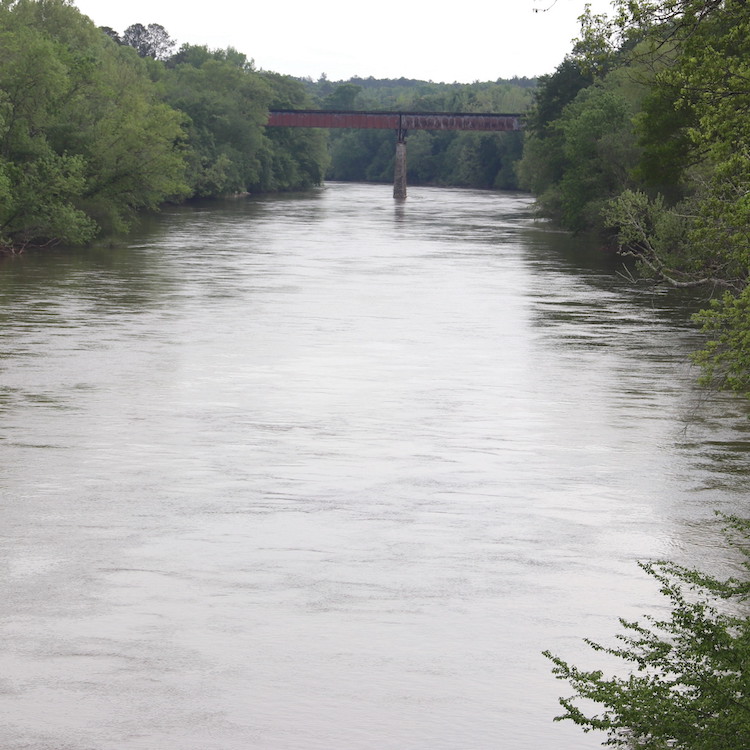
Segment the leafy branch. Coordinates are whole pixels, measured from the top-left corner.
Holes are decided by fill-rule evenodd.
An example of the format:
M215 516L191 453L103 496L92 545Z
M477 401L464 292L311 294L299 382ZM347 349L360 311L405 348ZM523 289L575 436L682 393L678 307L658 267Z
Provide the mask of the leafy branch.
M575 695L559 699L564 711L556 721L571 720L586 731L599 730L607 733L606 745L651 750L746 750L750 743L750 619L742 613L750 596L748 581L734 578L722 580L703 572L667 561L640 564L641 568L659 583L661 594L667 598L671 612L663 620L648 615L642 623L619 619L624 631L615 637L621 645L605 646L590 640L585 641L592 649L623 661L630 670L623 676L605 677L602 670L584 671L548 651L543 654L553 662L553 675L571 685ZM750 521L727 516L724 534L745 558L742 564L746 574L749 570L747 544L750 534ZM578 705L579 700L592 701L601 708L593 714Z

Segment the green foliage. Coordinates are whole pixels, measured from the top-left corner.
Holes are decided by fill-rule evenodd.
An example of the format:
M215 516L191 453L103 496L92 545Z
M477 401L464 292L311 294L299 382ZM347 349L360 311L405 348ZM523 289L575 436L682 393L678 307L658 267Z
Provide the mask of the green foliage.
M695 160L690 130L695 124L695 113L691 108L675 107L674 103L679 100L679 86L667 80L666 76L661 76L659 84L650 88L634 121L635 128L642 151L642 157L634 172L634 176L644 187L656 189L675 203L685 196L687 186L682 182L682 176Z
M530 188L539 194L540 203L545 212L556 219L566 228L577 231L595 227L600 221L601 212L607 201L623 190L632 187L631 172L638 159L639 153L632 126L633 109L614 78L600 84L581 89L573 100L566 105L557 120L546 124L537 134L529 137L519 171L522 186Z
M661 194L652 199L642 191L626 191L608 204L603 213L605 223L618 230L618 241L621 254L633 256L642 263L645 271L675 287L726 287L738 292L745 287L748 267L747 215L739 211L730 224L731 212L726 209L717 193L730 187L725 184L714 189L708 184L705 193L698 194L674 206L668 206Z
M176 45L162 25L153 23L143 26L140 22L127 27L120 39L121 43L134 48L141 57L150 57L156 59L166 59Z
M542 77L528 125L524 155L518 166L520 184L536 192L541 211L571 229L615 230L621 252L636 257L644 274L674 286L727 290L700 320L710 338L696 359L705 369L705 381L750 395L745 336L750 324L744 313L745 290L750 276L750 110L750 6L743 0L616 0L614 19L584 14L581 36L572 54L551 77Z
M593 84L594 79L591 73L584 70L580 62L568 57L558 66L553 74L540 77L538 86L534 93L534 101L533 106L526 119L527 132L541 139L552 136L554 132L554 124L561 116L565 108L574 101L580 91Z
M619 50L617 40L616 24L605 14L594 14L587 3L583 13L579 18L581 28L579 37L575 42L572 55L568 62L574 63L576 68L588 77L594 78L602 76L616 65Z
M333 110L354 110L356 101L363 87L350 83L344 83L339 85L323 99L322 109Z
M694 217L687 216L679 207L671 208L666 205L663 197L659 195L652 199L642 191L626 190L607 204L603 211L603 219L606 225L617 229L620 253L637 258L642 273L655 278L668 281L674 286L694 286L702 268L695 258L685 251L688 233L694 223Z
M326 134L321 130L298 128L268 128L265 134L264 170L260 181L253 188L262 191L280 191L301 189L322 183L329 161ZM270 108L283 109L301 109L310 107L312 102L301 83L292 77L273 73L264 73L264 79L271 88Z
M182 192L183 159L178 147L182 134L179 115L158 100L144 65L133 51L119 46L65 0L18 0L0 5L0 44L4 53L0 60L0 154L3 165L3 181L10 186L10 200L4 201L0 210L0 235L5 244L18 245L89 241L103 225L108 229L123 229L138 209L155 207L168 197Z
M116 107L105 99L97 101L97 107L88 109L80 119L81 131L88 135L81 149L87 160L90 172L86 190L82 197L82 207L99 222L106 231L125 231L139 209L155 209L166 200L185 196L184 163L181 146L184 136L181 116L171 108L157 100L152 92L144 92L144 74L121 61L111 69L112 81L120 91Z
M6 165L0 178L0 197L5 191L5 197L0 202L0 226L5 237L11 237L17 246L33 242L37 244L61 241L73 244L85 243L95 236L97 229L96 223L72 203L71 196L81 196L85 186L84 161L80 156L57 155L51 152L19 166L13 163Z
M267 150L264 155L264 168L261 177L254 187L260 191L283 191L303 189L323 183L328 157L324 133L296 128L274 128L267 136Z
M694 357L694 361L703 368L702 383L707 386L722 390L729 390L745 394L750 394L750 287L746 286L738 295L727 291L720 298L712 300L709 308L696 314L694 318L708 337L706 344Z
M188 180L192 195L205 197L247 191L249 186L258 182L261 176L261 159L259 155L263 148L263 131L271 90L262 77L248 66L244 56L237 56L230 51L210 51L204 47L193 47L185 45L179 52L175 61L164 72L160 82L167 104L186 115Z
M437 181L445 184L503 190L512 190L518 188L514 166L521 157L523 138L520 132L489 133L459 132L451 138L440 166Z
M0 5L0 187L0 245L14 248L58 242L79 243L90 241L98 232L124 232L139 210L157 208L163 201L255 190L289 190L320 183L328 163L325 134L300 130L266 132L268 106L294 107L311 106L302 84L288 77L254 71L253 63L235 49L217 50L184 45L176 55L162 63L174 43L158 24L129 26L121 38L112 29L99 30L67 0L1 0Z
M321 183L328 162L325 135L318 131L287 128L264 128L269 108L293 109L310 106L310 101L301 83L287 76L256 71L251 61L234 49L211 50L203 46L185 45L168 61L159 81L167 102L186 116L187 141L185 147L188 166L187 176L192 196L209 197L252 191L294 190Z
M617 228L621 252L636 258L645 274L676 287L707 287L727 290L711 301L710 307L694 316L707 338L706 343L694 356L694 362L703 368L702 383L713 388L750 394L750 295L747 284L750 250L748 232L750 219L746 202L734 200L739 189L748 192L746 173L732 174L721 168L714 177L720 179L705 186L705 191L674 207L667 206L661 195L651 200L645 193L627 191L611 203L605 213L606 222Z
M627 101L618 92L598 87L589 87L581 92L565 110L559 126L562 132L564 157L568 166L558 186L561 219L566 226L574 230L584 229L594 225L608 197L630 186L630 172L638 157L632 133L630 108Z
M696 192L695 199L697 217L694 230L689 239L689 247L694 255L700 257L712 279L717 279L740 291L747 283L750 270L750 174L748 172L748 154L738 145L737 152L729 155L719 163L715 164L708 177Z
M364 130L360 131L344 129L331 136L331 166L328 173L329 179L348 181L372 181L379 182L393 180L393 165L395 150L395 137L391 131L377 130Z
M618 645L610 647L587 641L594 650L624 661L630 671L626 676L605 676L602 670L584 671L545 651L554 664L553 675L569 683L575 695L559 700L565 712L555 720L571 720L586 731L599 730L607 732L607 745L650 750L744 750L750 746L750 619L744 613L750 593L748 581L732 578L721 580L697 570L662 561L640 565L642 569L659 583L670 609L666 618L647 616L642 623L619 620L625 632L617 635ZM750 569L748 542L750 538L750 521L728 518L728 539L745 557L743 564L745 575ZM590 701L602 708L596 713L588 712Z
M538 196L540 207L544 213L560 219L561 207L557 188L570 165L565 155L565 141L560 122L566 108L573 103L579 94L594 82L590 73L584 73L579 62L569 57L564 60L551 75L541 77L534 93L533 106L526 118L526 128L523 154L516 166L519 186L532 192ZM584 223L576 218L574 223L580 225Z

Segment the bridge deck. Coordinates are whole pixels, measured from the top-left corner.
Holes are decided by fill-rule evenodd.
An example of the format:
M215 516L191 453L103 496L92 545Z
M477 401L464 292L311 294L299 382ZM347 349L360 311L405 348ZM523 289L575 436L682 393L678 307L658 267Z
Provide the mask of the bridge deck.
M354 128L389 129L402 131L413 130L463 130L486 131L521 131L521 116L516 114L472 113L406 112L340 111L318 110L273 110L269 112L268 126L328 128Z

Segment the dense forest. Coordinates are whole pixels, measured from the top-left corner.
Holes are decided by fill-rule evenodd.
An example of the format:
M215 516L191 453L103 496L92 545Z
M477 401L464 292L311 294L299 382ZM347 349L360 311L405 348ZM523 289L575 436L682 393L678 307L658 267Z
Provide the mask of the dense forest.
M313 131L265 132L268 107L301 107L311 104L302 84L284 76L256 71L244 55L234 50L211 51L203 47L185 46L171 56L172 42L162 26L133 24L121 38L110 29L99 29L66 0L4 0L0 5L0 216L0 244L13 249L58 242L83 244L97 235L125 230L137 211L156 208L162 202L245 191L266 191L304 188L322 181L328 159L324 133Z

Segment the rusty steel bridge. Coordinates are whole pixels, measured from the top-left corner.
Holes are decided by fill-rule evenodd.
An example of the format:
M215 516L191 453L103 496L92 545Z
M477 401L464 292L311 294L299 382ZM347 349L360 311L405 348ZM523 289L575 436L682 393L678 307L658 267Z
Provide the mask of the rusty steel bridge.
M394 198L406 199L406 138L409 130L515 131L522 130L521 115L517 114L372 111L309 110L270 110L267 126L280 127L390 129L396 132L396 157L394 171Z

